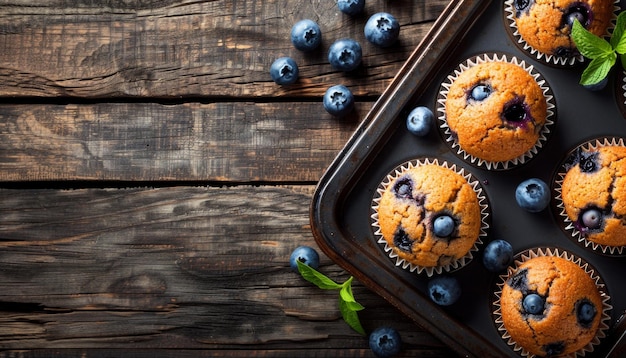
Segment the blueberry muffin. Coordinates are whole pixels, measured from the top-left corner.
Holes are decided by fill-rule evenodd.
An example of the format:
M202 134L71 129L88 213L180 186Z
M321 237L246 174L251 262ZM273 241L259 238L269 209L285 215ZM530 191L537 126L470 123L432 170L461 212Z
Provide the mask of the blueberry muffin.
M454 75L449 76L449 80L442 85L443 89L440 93L439 106L441 126L447 141L454 148L458 146L459 153L474 163L482 164L489 168L507 168L511 165L522 163L534 154L546 139L546 135L552 122L549 118L553 113L552 96L547 94L548 89L541 86L546 82L539 79L539 74L532 73L516 60L509 62L505 57L492 59L479 57L474 61L469 60L465 65L461 65Z
M508 270L501 288L499 302L499 318L500 328L511 345L522 350L523 355L543 357L557 357L591 350L604 334L603 330L608 326L603 322L609 317L607 311L611 307L606 305L607 296L600 290L603 286L593 272L587 270L589 266L564 255L548 253L529 257Z
M378 242L385 245L385 249L396 261L398 265L429 274L462 266L472 258L471 252L477 250L477 244L482 243L481 238L485 235L487 211L486 199L477 181L473 181L470 176L445 163L441 164L436 160L418 160L401 166L389 175L378 189L373 208L372 222Z
M615 0L508 0L505 5L510 23L519 41L525 45L524 47L539 58L545 56L547 60L556 63L574 63L579 54L571 37L571 26L576 18L590 32L601 37L609 34L608 30L612 25L615 9Z
M626 222L624 218L626 214L626 148L620 140L614 141L599 141L594 145L583 145L575 149L568 157L562 167L562 179L560 185L561 216L576 237L607 251L608 248L621 250L626 244Z

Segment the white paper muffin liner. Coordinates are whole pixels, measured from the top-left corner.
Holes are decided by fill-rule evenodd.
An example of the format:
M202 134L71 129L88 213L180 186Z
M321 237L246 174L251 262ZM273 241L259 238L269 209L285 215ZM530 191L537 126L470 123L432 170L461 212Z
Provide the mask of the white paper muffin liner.
M470 58L458 65L456 69L452 72L442 84L437 101L437 110L439 114L440 128L447 144L460 156L466 161L476 166L485 168L489 170L506 170L522 164L534 157L543 146L547 139L555 122L554 120L556 108L554 101L554 97L544 78L535 70L534 66L529 64L524 61L512 56L494 53L490 54L486 53L481 55ZM446 101L450 88L454 82L463 72L472 67L486 62L508 62L519 66L528 72L537 82L545 96L547 105L546 121L541 130L537 142L531 149L519 156L510 160L497 162L484 160L468 153L463 149L454 137L452 132L447 123L446 114Z
M600 343L601 339L606 337L611 318L611 311L613 308L610 302L610 297L607 291L605 283L593 267L581 258L569 252L556 248L542 247L527 250L516 256L516 258L505 274L500 275L496 285L497 286L492 304L494 321L502 338L513 350L523 357L535 358L537 356L528 352L528 351L516 343L505 328L502 318L500 299L502 291L508 277L518 269L518 267L528 260L542 256L547 256L560 257L568 260L576 264L584 270L592 279L595 283L601 295L603 304L600 322L598 329L594 338L585 346L579 350L571 354L558 357L583 357L588 353L593 352L595 347Z
M558 215L562 225L563 230L569 234L572 239L588 249L607 255L624 255L626 246L610 246L597 243L586 238L585 235L576 228L573 221L567 215L562 195L562 185L567 173L563 169L562 164L555 178L554 186L555 198ZM617 137L609 137L596 139L583 143L574 149L580 148L584 151L594 151L601 147L612 146L625 146L624 139Z
M391 172L390 172L379 185L372 201L371 225L374 232L375 239L381 246L391 259L395 261L395 265L418 274L424 274L429 277L444 272L450 272L461 268L469 263L487 235L487 230L490 226L488 222L489 212L489 208L488 201L478 180L468 173L463 168L459 168L454 164L450 165L445 161L440 162L438 159L430 158L422 158L406 162L398 166ZM481 214L481 225L479 233L473 246L464 256L452 261L445 265L430 267L420 266L405 260L396 254L392 247L387 243L380 230L380 226L378 220L378 208L382 195L390 183L395 179L403 175L406 171L419 166L432 164L441 166L449 169L464 177L468 183L476 193Z
M515 18L515 13L514 0L506 0L504 3L505 24L519 46L529 54L533 56L538 60L548 64L560 66L572 66L576 64L584 62L585 58L579 54L577 56L567 57L562 57L544 53L529 45L522 37L518 30ZM615 26L617 15L620 9L620 0L615 0L614 10L613 12L614 16L607 29L603 37L610 37L611 32Z

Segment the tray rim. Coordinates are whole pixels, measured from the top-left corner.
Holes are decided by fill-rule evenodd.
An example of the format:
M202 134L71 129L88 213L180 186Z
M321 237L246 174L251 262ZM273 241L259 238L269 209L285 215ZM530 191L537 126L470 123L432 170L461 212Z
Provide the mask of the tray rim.
M375 153L384 136L370 136L369 133L389 133L388 128L407 102L417 93L427 89L442 61L437 61L455 48L455 42L460 41L469 29L490 4L491 0L451 0L433 25L368 113L320 179L315 190L310 208L310 217L311 227L315 240L322 251L333 261L351 274L367 287L378 294L457 353L467 357L500 357L512 353L501 349L465 325L444 314L438 314L442 309L421 295L415 295L414 302L420 309L411 308L409 303L398 298L383 285L371 279L358 268L345 250L347 237L337 241L343 231L337 224L334 210L347 194L341 189L350 187L349 183L355 180L356 169L366 164L358 158L367 158ZM435 316L438 321L436 326L431 321ZM359 254L369 256L367 252L361 250ZM386 275L393 279L393 272Z

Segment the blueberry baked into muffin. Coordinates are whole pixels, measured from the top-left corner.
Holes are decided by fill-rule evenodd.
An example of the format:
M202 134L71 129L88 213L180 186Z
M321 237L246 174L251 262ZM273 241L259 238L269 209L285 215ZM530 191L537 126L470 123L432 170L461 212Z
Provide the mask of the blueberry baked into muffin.
M518 37L519 41L525 45L526 49L540 58L544 56L556 64L560 59L562 64L575 62L568 59L574 59L579 55L575 45L570 35L573 22L577 20L587 29L594 34L601 37L607 35L613 19L615 10L615 0L506 0L505 5L511 27L515 29L514 35Z
M594 145L582 145L575 149L568 157L563 165L562 180L558 182L560 194L558 198L562 209L561 216L574 236L578 237L591 245L608 250L621 252L626 243L626 174L626 148L623 141L599 141Z
M460 65L458 69L442 85L439 101L440 121L446 140L454 148L458 146L459 153L472 162L484 165L489 169L499 167L507 168L511 165L522 163L534 154L546 139L553 112L552 96L548 94L548 87L541 87L546 84L537 73L532 73L516 60L507 60L504 56L500 59L496 56L492 59L486 55Z
M441 164L436 160L417 160L401 166L389 175L379 188L373 206L372 224L380 243L385 245L385 249L392 258L396 258L398 265L429 274L460 267L469 261L485 233L487 213L487 204L481 188L463 170L457 171L455 166L449 167L445 162Z
M511 268L505 278L500 292L498 318L496 322L500 323L503 334L516 349L522 351L522 355L545 357L558 357L593 350L593 345L599 343L599 338L603 337L606 326L605 320L609 318L607 311L611 309L606 302L609 298L600 291L601 286L594 273L588 270L588 266L575 261L572 257L548 253L531 257L519 263L515 268Z

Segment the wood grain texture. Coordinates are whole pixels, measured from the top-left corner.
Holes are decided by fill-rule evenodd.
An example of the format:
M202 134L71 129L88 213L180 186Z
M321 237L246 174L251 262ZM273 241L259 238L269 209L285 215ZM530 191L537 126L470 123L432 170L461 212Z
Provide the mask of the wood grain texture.
M134 97L180 98L185 97L320 97L330 84L343 83L350 86L357 96L379 95L397 72L446 5L448 0L424 1L401 0L368 2L364 15L352 18L339 11L335 1L274 0L258 1L133 0L77 1L48 0L35 2L22 0L0 2L0 97L20 96L105 98ZM379 11L388 11L397 17L401 26L401 40L393 47L383 50L370 44L364 39L363 28L368 16ZM348 75L335 70L328 64L327 51L332 42L342 37L351 37L363 44L363 66ZM290 44L289 36L292 24L303 18L311 18L319 23L323 33L323 44L317 52L307 54L301 53ZM301 79L295 86L284 87L274 85L269 76L269 67L277 56L292 56L299 63Z
M0 105L0 181L12 182L29 181L92 180L152 181L316 182L344 145L371 106L370 102L359 103L353 116L339 120L324 112L321 102L266 103L236 102L202 104L196 103L169 105L146 103L112 103L53 105Z
M311 232L308 210L316 183L442 11L449 0L368 0L365 14L353 18L339 12L335 0L75 0L0 0L0 357L374 357L366 340L343 323L337 305L337 293L317 289L289 269L288 258L293 248L303 244L317 247ZM405 344L401 357L451 357L455 355L439 341L360 283L355 281L354 296L367 308L359 314L367 332L381 325L393 325L401 334ZM363 27L369 15L384 10L396 15L401 25L400 43L385 50L365 42ZM350 74L335 70L328 64L327 51L334 39L352 37L363 45L363 65ZM357 97L356 111L346 119L333 118L322 109L321 97L330 85L347 84ZM324 42L319 50L305 54L295 50L288 39L292 24L307 17L320 23ZM269 78L269 66L278 56L292 56L300 66L300 80L292 86L277 86ZM323 254L320 270L339 282L348 279L348 274Z
M337 307L337 292L317 289L289 269L289 253L300 244L314 245L307 214L314 186L293 186L261 187L240 186L235 188L193 187L56 190L0 190L0 307L0 347L4 349L101 349L137 349L161 348L166 349L232 349L246 347L240 354L256 349L264 349L260 356L289 356L279 351L296 343L304 350L314 350L323 356L324 347L342 347L345 356L371 356L366 341L343 322ZM367 331L383 324L392 324L400 330L406 345L405 356L434 357L449 353L439 342L357 282L354 288L355 297L367 308L360 315ZM346 273L323 255L320 270L341 283L348 278ZM86 356L100 356L97 350Z

